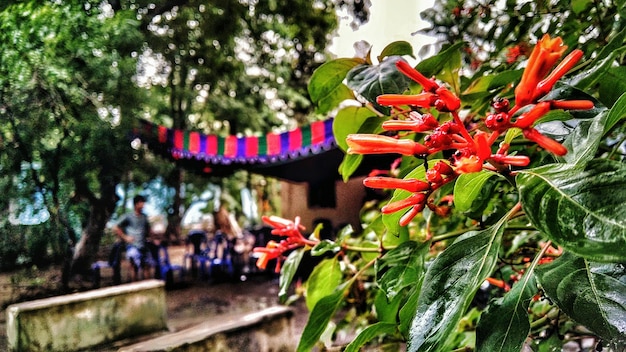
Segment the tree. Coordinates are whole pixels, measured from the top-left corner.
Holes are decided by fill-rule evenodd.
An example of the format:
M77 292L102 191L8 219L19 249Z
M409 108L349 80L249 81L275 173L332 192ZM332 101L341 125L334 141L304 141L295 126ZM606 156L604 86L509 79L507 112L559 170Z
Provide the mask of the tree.
M306 92L306 82L323 56L324 49L337 22L332 1L315 2L295 1L255 2L220 0L208 3L201 1L172 1L152 8L150 3L119 2L119 10L134 8L141 18L142 28L146 37L144 47L140 49L139 84L150 89L151 103L146 109L151 120L179 129L193 129L215 134L254 134L265 133L272 129L310 121L312 108ZM166 178L177 191L168 223L170 232L178 235L183 201L179 191L185 180L182 169L176 168ZM146 70L156 67L157 74L151 76Z
M32 198L34 194L40 195L50 214L51 235L66 239L74 250L68 261L73 272L84 272L93 260L106 224L116 205L115 188L138 152L131 149L126 136L133 121L126 116L133 116L138 109L134 104L140 93L127 78L134 74L135 64L128 51L139 36L138 23L128 16L112 17L106 6L97 1L73 1L69 2L24 2L6 6L0 14L1 21L0 100L2 120L2 149L10 156L2 159L5 183L22 190L21 197ZM70 220L77 215L85 215L77 225ZM88 211L81 210L81 204L87 204Z
M64 256L67 241L73 250L73 268L78 272L85 272L97 251L104 228L117 204L115 188L121 183L141 185L165 171L164 179L177 189L187 180L180 170L153 158L143 158L145 151L141 146L131 147L127 137L139 117L179 128L192 128L208 133L260 133L311 119L311 105L306 93L306 81L323 56L323 50L336 24L333 2L279 1L264 3L219 0L209 3L198 1L167 1L156 5L148 1L73 1L3 3L0 7L2 49L0 69L0 105L2 141L2 188L12 191L7 201L40 198L52 217L44 223L63 245L59 255ZM177 194L171 208L173 229L179 225L183 199Z

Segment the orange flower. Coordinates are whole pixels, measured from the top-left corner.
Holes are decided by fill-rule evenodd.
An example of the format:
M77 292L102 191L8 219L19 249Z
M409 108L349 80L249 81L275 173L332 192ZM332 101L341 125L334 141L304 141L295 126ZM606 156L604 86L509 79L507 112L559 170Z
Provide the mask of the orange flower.
M398 139L382 135L368 134L351 134L347 136L346 141L349 147L347 152L350 154L381 154L396 153L409 156L427 154L428 152L428 148L421 144L408 139Z
M408 64L407 62L401 60L396 63L396 66L400 72L420 84L426 92L435 92L439 86L434 80L427 78Z
M540 81L544 78L561 57L567 48L560 37L551 38L546 33L534 48L531 54L526 67L523 73L520 83L515 89L516 103L517 106L523 106L533 102L535 95L535 90Z
M478 156L474 155L470 155L470 156L458 158L455 163L455 171L459 173L472 173L481 171L483 167L483 161Z
M536 143L543 148L552 153L561 156L567 154L567 149L562 145L558 142L548 137L541 134L535 129L531 127L523 130L523 135L528 139Z
M426 182L421 180L415 179L401 179L390 177L368 177L363 180L363 183L366 187L380 189L402 189L411 192L418 192L425 191L430 189L430 185Z
M438 96L434 94L429 92L426 92L415 95L389 94L381 95L377 97L377 103L384 106L390 106L409 105L416 106L424 108L429 107L433 105L437 97Z

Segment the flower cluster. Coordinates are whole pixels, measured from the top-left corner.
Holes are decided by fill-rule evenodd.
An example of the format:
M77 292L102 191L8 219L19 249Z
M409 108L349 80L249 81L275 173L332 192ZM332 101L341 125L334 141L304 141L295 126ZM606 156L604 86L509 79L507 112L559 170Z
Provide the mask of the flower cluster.
M254 252L261 254L256 263L257 267L264 270L270 260L277 259L275 271L279 273L281 260L284 253L290 250L308 245L313 247L318 242L309 240L302 235L301 231L305 230L305 227L300 224L300 217L296 217L293 221L276 216L263 216L261 220L274 228L271 233L285 238L278 242L272 240L268 241L266 247L258 247L253 249Z
M382 212L394 212L411 207L403 217L400 224L405 225L428 204L428 196L442 184L453 180L457 174L477 172L485 168L497 171L506 171L513 167L527 166L530 162L528 156L509 154L509 145L503 142L496 148L494 144L503 133L512 128L520 129L524 137L553 154L561 156L567 153L567 149L556 141L542 134L532 126L552 109L583 110L594 108L593 102L586 100L565 101L561 100L542 100L552 89L557 81L571 69L583 56L582 50L574 50L557 65L567 48L560 37L552 38L546 34L532 50L520 82L515 89L515 103L513 108L507 98L496 98L492 103L492 110L477 127L469 130L459 115L462 105L461 98L433 79L427 78L404 61L396 62L398 70L422 86L422 92L415 95L388 94L379 96L376 101L379 105L392 107L393 119L383 122L382 127L387 135L365 134L352 134L347 137L348 153L357 154L380 154L395 153L427 159L429 155L443 151L451 151L452 156L448 164L444 162L437 163L434 170L427 170L427 181L417 180L394 180L387 178L368 178L364 182L367 187L378 188L402 189L414 193L408 198L386 206ZM401 136L413 133L426 133L422 143ZM453 119L443 121L449 113ZM439 121L432 113L436 109ZM424 109L426 113L420 113L418 109Z

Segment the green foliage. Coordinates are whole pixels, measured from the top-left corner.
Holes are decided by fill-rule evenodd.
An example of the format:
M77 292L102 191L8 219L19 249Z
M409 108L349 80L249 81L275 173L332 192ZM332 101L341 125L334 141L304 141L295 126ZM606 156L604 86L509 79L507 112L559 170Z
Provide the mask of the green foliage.
M539 132L563 143L568 152L562 157L554 156L525 138L527 131L514 127L499 135L491 154L506 145L510 156L529 156L528 166L497 167L457 175L454 180L433 192L425 210L404 227L399 224L413 202L397 211L383 210L384 215L372 210L372 203L364 213L364 232L338 237L333 262L343 260L342 281L333 273L333 282L359 282L348 291L342 288L314 296L317 304L312 310L302 347L312 348L324 329L343 326L329 323L339 309L359 313L355 316L347 315L355 339L345 349L353 351L371 344L381 346L399 341L407 342L408 351L484 350L493 351L558 350L566 342L587 338L620 351L626 345L624 270L626 248L624 142L626 134L626 98L622 68L626 36L622 7L617 13L614 4L587 1L524 3L507 2L505 9L489 3L446 1L434 5L440 9L423 14L433 21L433 31L458 39L435 55L419 62L415 68L427 78L433 77L460 96L466 126L488 133L483 121L493 108L493 98L508 98L513 104L514 88L521 77L525 54L506 64L506 52L517 44L527 44L547 33L561 36L570 49L581 48L586 58L560 81L543 100L588 100L595 106L584 111L553 109L534 125ZM411 134L382 129L380 125L412 110L435 115L441 123L449 118L446 112L402 106L390 110L375 103L378 95L386 93L418 95L422 87L399 78L391 64L413 51L398 52L404 43L393 43L378 56L378 63L337 60L328 62L320 70L313 75L309 87L321 93L314 101L323 112L338 107L321 103L353 99L343 86L349 87L364 104L339 108L333 129L341 149L348 151L348 144L342 140L351 134L386 134L423 143L430 132ZM405 181L429 179L438 162L454 160L446 150L428 155L405 156L389 174ZM378 206L408 202L415 193L397 187ZM347 154L339 171L348 179L362 160L362 154ZM309 288L322 285L320 274L307 281Z

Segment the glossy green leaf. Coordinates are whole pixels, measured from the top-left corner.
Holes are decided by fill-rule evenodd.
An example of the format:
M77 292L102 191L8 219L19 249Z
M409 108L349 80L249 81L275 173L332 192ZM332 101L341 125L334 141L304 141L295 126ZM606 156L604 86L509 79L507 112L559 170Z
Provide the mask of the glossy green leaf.
M603 131L605 135L608 132L620 121L626 117L626 93L622 93L610 110L607 118L604 124L604 129Z
M360 154L346 154L340 165L338 169L339 174L342 175L343 182L347 182L352 174L357 170L363 160L364 156Z
M385 292L387 299L392 300L404 289L412 285L420 285L422 279L424 274L424 258L428 251L429 243L420 243L413 241L408 241L401 244L384 255L376 264L377 282L380 288Z
M567 138L563 141L563 145L568 149L568 153L562 158L566 161L571 164L583 163L593 159L596 154L604 132L606 121L608 115L606 111L591 120L582 121L570 132L568 132Z
M335 253L341 250L341 246L337 243L329 240L322 240L311 249L311 255L314 256L319 256L328 253Z
M564 156L564 160L570 163L579 163L588 161L594 158L597 152L602 139L614 126L626 116L626 94L622 94L607 113L606 109L602 110L591 120L580 121L576 127L562 144L567 147L569 152Z
M353 98L352 92L343 83L347 73L356 66L365 62L361 59L353 58L341 58L325 63L315 70L308 85L308 91L311 99L318 107L321 114L325 113L337 106L342 100Z
M361 133L375 133L381 125L383 120L376 117L375 113L368 108L351 106L340 110L335 117L333 121L333 134L338 145L342 150L346 151L348 148L346 141L346 137L350 134ZM373 120L369 123L366 122L371 119Z
M480 77L473 81L468 88L465 89L462 94L464 99L471 99L483 97L488 95L493 91L504 87L512 82L519 80L522 74L522 70L514 70L512 71L506 71Z
M564 312L573 319L608 341L621 339L622 343L626 343L626 268L624 263L594 263L566 252L562 257L549 264L543 265L536 269L537 277L547 296Z
M402 73L398 71L395 65L397 61L402 60L402 57L394 56L386 59L378 65L359 65L350 70L347 75L347 85L377 107L381 111L388 111L389 109L381 106L376 103L376 99L379 95L386 94L399 94L405 91L409 85L409 80Z
M287 258L282 264L281 269L281 273L279 281L279 298L283 301L287 296L290 285L303 257L305 250L304 248L300 248L293 251L289 254Z
M454 186L454 204L456 209L462 212L477 211L482 211L486 205L485 203L490 198L492 187L488 186L489 180L498 175L494 172L486 170L483 170L479 172L466 174L461 174L457 179Z
M421 61L417 64L416 69L425 76L428 77L436 75L442 71L449 60L457 55L458 55L460 49L463 47L464 43L458 42L443 50L438 54L436 55Z
M402 226L399 225L400 218L408 209L390 214L383 214L383 222L388 231L388 235L395 236L399 236L404 231ZM403 179L416 179L425 180L426 169L422 166L418 166L406 175ZM412 193L402 190L395 190L389 203L407 198ZM429 168L431 167L442 159L434 159L428 161Z
M517 181L523 207L532 224L556 243L568 250L586 258L598 261L626 261L626 177L626 164L602 159L579 165L563 164L548 165L539 168L520 171Z
M367 327L359 333L356 337L343 351L346 352L355 352L360 351L361 347L362 347L376 337L382 334L392 334L397 331L396 323L391 323L379 322L374 324Z
M405 41L397 41L392 43L391 43L385 47L381 53L377 58L379 62L382 62L385 58L393 56L402 56L406 55L414 58L413 48L409 42Z
M496 263L505 223L508 219L508 215L493 226L481 231L472 231L463 235L441 253L430 265L424 279L416 310L410 331L408 350L413 352L440 351L448 350L447 342L460 320L466 312L476 292L485 279L491 275Z
M399 330L403 336L408 337L410 333L410 329L417 307L417 305L421 290L421 285L416 285L410 288L406 301L402 307L401 307L398 315L399 319Z
M329 295L321 298L315 305L311 312L308 320L303 330L297 349L298 352L308 352L313 348L326 328L330 320L343 301L344 296L354 280L350 280L340 285Z
M400 295L395 296L393 299L389 300L386 296L385 292L381 290L377 290L375 296L373 305L375 310L377 320L380 322L387 322L396 324L397 316L401 304L404 297Z
M626 90L626 67L622 66L612 67L612 69L607 71L599 83L599 99L607 106L613 106L618 99Z
M530 331L530 321L528 313L528 309L530 302L538 290L533 270L529 268L518 282L514 284L511 290L503 297L491 302L486 311L482 314L477 327L476 334L476 350L481 351L521 351L525 341Z
M335 256L333 258L322 260L313 270L307 281L306 298L306 303L309 310L312 310L320 299L331 294L339 285L343 278L339 260Z

